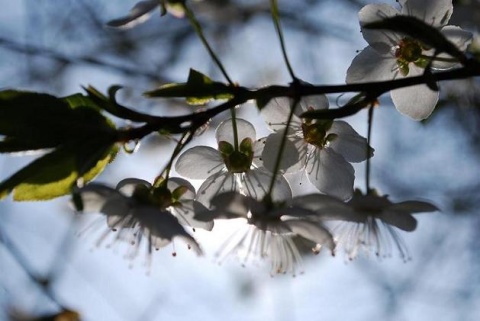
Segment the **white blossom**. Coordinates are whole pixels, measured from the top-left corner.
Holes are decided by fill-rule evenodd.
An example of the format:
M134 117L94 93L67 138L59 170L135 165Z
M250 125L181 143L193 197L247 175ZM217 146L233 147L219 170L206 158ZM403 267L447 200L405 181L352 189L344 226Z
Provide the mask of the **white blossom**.
M178 159L174 169L182 176L192 179L205 179L204 183L200 187L197 193L197 200L209 208L211 199L218 194L230 191L236 191L260 199L268 193L272 179L272 174L263 168L258 166L254 159L260 157L263 146L262 141L256 141L256 133L252 124L242 119L236 119L235 123L238 135L238 147L235 151L232 119L221 122L216 131L216 137L218 145L218 149L206 146L196 146L184 152ZM272 197L276 200L281 200L291 197L291 191L287 181L281 176L277 176L273 190Z
M108 226L111 232L116 233L114 240L130 242L135 247L128 257L135 258L138 254L142 243L147 241L147 249L150 254L153 249L157 250L167 245L175 238L181 239L199 255L202 254L200 247L193 237L183 228L179 221L170 210L177 212L181 207L180 200L182 195L189 192L189 186L182 185L181 179L172 179L170 186L178 186L165 194L166 189L153 188L149 182L143 180L131 178L119 182L116 189L97 183L91 183L75 191L80 197L83 208L81 210L86 213L101 213L106 216ZM198 222L193 217L193 212L187 214L188 210L183 210L179 216L180 220L190 225L197 225L211 230L212 222ZM110 234L104 233L99 243Z
M254 257L269 258L271 262L271 273L291 273L295 275L302 272L302 258L293 237L300 237L313 243L314 253L318 253L320 248L325 246L334 254L334 244L331 234L322 224L320 220L310 218L318 216L315 212L304 208L300 205L292 205L289 201L280 203L271 202L265 199L261 201L235 192L229 192L215 196L212 200L212 210L201 213L196 213L196 218L200 220L244 218L247 223L247 229L240 230L240 232L228 239L219 252L219 256L226 257L233 253L241 257L245 262Z
M370 4L362 8L359 13L359 18L363 36L369 45L355 57L347 72L346 83L356 83L376 81L383 81L407 77L418 76L424 73L425 68L434 54L434 49L427 47L419 41L395 32L384 30L370 30L362 27L366 24L379 21L384 18L400 15L413 16L438 29L450 41L457 46L459 50L465 51L472 38L472 34L456 26L447 25L453 10L452 0L400 0L400 10L385 4ZM433 91L425 84L391 90L392 101L399 112L417 120L425 119L432 113L438 101L438 91ZM458 63L447 54L441 54L434 58L431 67L438 70L450 69Z
M267 123L274 133L267 137L262 156L263 165L270 171L274 171L283 138L287 129L287 137L281 159L279 170L283 173L289 173L301 170L305 170L310 181L320 192L346 200L352 196L354 180L354 169L350 162L360 162L373 155L373 149L368 146L366 139L362 137L345 121L317 120L303 119L299 117L302 113L311 110L328 108L328 101L325 96L303 97L299 103L291 120L289 128L285 129L291 108L291 100L284 98L272 99L261 111Z
M349 259L354 259L361 250L368 253L372 251L379 257L391 256L393 248L397 249L402 259L406 260L411 259L408 250L398 230L410 232L415 230L417 226L417 221L411 214L439 211L437 207L427 202L421 201L406 201L398 203L391 202L386 195L381 196L374 190L370 190L367 194L363 194L357 189L351 199L346 203L324 196L321 200L312 195L304 197L301 201L304 207L316 212L323 221L329 220L338 221L332 232L337 245L343 247Z

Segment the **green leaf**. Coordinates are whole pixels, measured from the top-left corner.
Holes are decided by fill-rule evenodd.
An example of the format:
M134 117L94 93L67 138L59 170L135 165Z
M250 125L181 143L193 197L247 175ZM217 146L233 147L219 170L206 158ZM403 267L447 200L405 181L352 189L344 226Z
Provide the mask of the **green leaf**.
M110 136L116 131L113 123L103 116L93 101L80 95L74 95L63 98L59 98L46 94L8 90L0 92L0 135L4 135L10 138L15 138L18 147L20 143L36 149L52 148L70 141L78 141L87 137Z
M99 111L100 107L88 96L86 96L80 93L75 94L60 98L65 102L73 109L80 107L88 107Z
M40 144L36 142L24 141L24 140L8 137L7 137L2 140L0 140L0 153L15 153L31 151L40 150L45 149L45 148L44 144Z
M89 181L102 171L118 151L116 144L118 140L118 134L113 123L101 114L101 109L90 97L77 94L62 98L58 98L47 94L15 91L10 90L0 92L0 135L5 135L0 140L0 152L19 152L46 149L50 152L38 158L0 183L0 200L12 192L15 200L47 200L70 193L72 187L78 180Z
M118 147L105 140L101 140L96 142L91 141L59 148L37 159L11 176L11 177L0 183L0 200L12 192L14 200L19 201L34 201L47 200L62 196L70 193L74 184L81 178L86 182L90 181L104 169L109 162L111 162L118 151Z
M205 104L213 99L230 99L234 97L234 88L223 83L213 81L207 76L193 69L190 69L189 77L186 83L174 83L165 85L155 90L144 93L148 97L185 97L188 104L197 105Z
M428 46L436 49L436 54L444 52L462 61L466 59L464 54L451 42L436 28L431 26L423 21L412 16L397 15L397 16L386 18L377 22L368 23L363 26L363 28L370 29L390 30L396 32L404 34L414 39L416 39Z

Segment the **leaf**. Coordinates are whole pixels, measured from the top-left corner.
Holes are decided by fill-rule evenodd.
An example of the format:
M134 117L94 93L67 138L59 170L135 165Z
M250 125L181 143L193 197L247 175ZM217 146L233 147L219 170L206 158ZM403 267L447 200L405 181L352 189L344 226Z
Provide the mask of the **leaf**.
M213 99L230 99L234 97L234 88L223 83L213 81L207 76L193 69L190 69L189 77L186 83L175 83L167 84L155 90L144 93L148 97L182 97L186 98L188 104L197 105L205 104Z
M80 178L88 182L104 169L118 151L116 145L118 134L113 123L101 114L101 110L90 97L77 94L62 98L58 98L50 95L38 93L14 91L0 91L0 134L5 136L0 141L0 152L18 152L45 149L49 149L49 153L38 158L0 183L0 200L12 192L15 200L47 200L70 193L72 187Z
M65 102L73 109L80 107L88 107L93 109L100 110L100 107L88 96L86 96L80 93L75 94L60 98Z
M386 18L377 22L374 22L363 25L363 28L370 29L390 30L396 32L404 34L414 39L416 39L422 42L426 45L435 48L437 54L444 52L462 61L466 59L465 55L451 42L437 29L427 24L423 21L412 16L398 15L392 17Z
M87 137L110 135L116 131L113 123L103 116L94 102L87 97L76 95L69 96L62 99L47 94L7 90L0 92L0 134L13 139L17 142L17 147L21 144L38 149L55 147L68 141L78 140Z
M0 183L0 200L12 192L14 200L19 201L35 201L52 199L70 193L72 187L78 179L82 178L86 182L90 181L104 169L109 162L111 162L118 151L118 147L111 142L104 140L95 142L85 142L59 148L37 159L11 176L11 177Z

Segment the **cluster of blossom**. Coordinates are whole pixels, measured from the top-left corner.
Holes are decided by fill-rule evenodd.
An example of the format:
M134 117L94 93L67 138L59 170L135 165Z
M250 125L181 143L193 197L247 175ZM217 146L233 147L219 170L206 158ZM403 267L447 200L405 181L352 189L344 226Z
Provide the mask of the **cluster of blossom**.
M343 121L325 121L303 120L294 114L313 108L329 108L326 96L302 99L290 116L291 102L287 99L274 99L261 111L274 133L257 141L254 126L244 119L230 119L221 123L216 130L217 149L207 146L194 146L179 156L175 168L179 174L188 178L204 180L197 193L189 182L181 178L158 179L153 185L145 181L131 178L121 181L115 189L96 183L89 184L79 190L85 212L100 212L106 215L108 226L117 233L117 239L130 241L138 251L143 237L147 240L149 250L163 247L175 238L181 238L200 255L201 250L195 239L185 230L184 226L211 230L218 219L244 218L250 228L231 247L232 252L246 252L245 258L254 255L271 258L273 272L290 272L294 274L301 270L301 255L294 241L295 236L309 240L315 253L325 246L333 254L337 244L343 245L350 259L354 258L360 248L373 248L378 255L389 255L392 241L404 259L408 257L407 250L393 227L408 231L415 230L416 221L410 213L435 211L436 207L428 203L412 201L394 204L371 189L366 195L353 190L354 170L350 162L360 162L373 155L373 150L367 143L350 125ZM291 187L282 173L290 173L303 170L311 182L321 193L292 197ZM342 228L329 229L325 226L328 221L343 221Z
M368 161L374 150L346 121L301 118L304 112L328 108L328 98L322 95L304 97L300 99L280 98L273 99L260 111L272 134L257 140L255 127L246 120L234 116L220 124L216 130L216 148L208 146L195 146L183 152L175 162L175 170L185 178L203 181L196 194L192 185L184 179L172 177L158 178L153 184L137 179L125 179L114 189L98 183L92 183L78 190L84 212L100 212L107 216L107 224L117 235L116 239L129 241L138 249L142 239L146 239L149 251L163 247L175 238L181 238L198 254L202 253L200 246L185 227L213 230L215 220L243 218L249 228L229 244L231 252L244 253L245 260L254 255L268 258L272 265L272 273L301 272L302 256L296 244L297 237L306 240L316 254L325 246L333 255L337 247L342 247L351 260L361 251L374 252L380 256L390 255L394 246L404 260L409 258L408 251L397 231L414 231L417 221L411 214L438 210L433 204L420 201L409 201L394 203L367 186L366 193L354 189L354 169L351 163ZM453 8L451 0L400 0L400 10L384 4L366 5L359 14L363 35L369 46L360 52L347 71L347 83L381 81L420 75L427 69L445 69L454 67L459 61L445 53L439 54L419 40L392 31L364 29L363 25L389 17L404 15L413 16L440 30L459 50L465 51L473 35L454 26L447 26ZM425 84L392 90L392 100L399 111L417 120L425 119L431 114L438 100L438 92ZM126 26L143 17L158 5L159 1L144 1L137 5L130 15L115 22L114 26ZM303 195L297 191L293 193L286 174L303 173L319 193Z

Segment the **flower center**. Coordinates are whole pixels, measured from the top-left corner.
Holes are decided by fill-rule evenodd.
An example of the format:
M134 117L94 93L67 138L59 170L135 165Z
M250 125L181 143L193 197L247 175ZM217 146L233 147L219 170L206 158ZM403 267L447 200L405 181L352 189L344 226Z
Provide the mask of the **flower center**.
M422 44L418 41L414 39L408 38L404 38L400 40L397 46L393 47L392 51L397 60L397 65L401 74L404 76L407 76L409 72L409 64L413 63L418 66L424 68L428 64L428 60L425 59L423 55L423 49Z
M402 60L406 62L414 62L421 58L422 52L422 48L419 42L413 39L407 38L403 38L399 43L397 47L396 46L395 56L398 60Z
M219 150L221 154L228 171L232 173L242 173L246 172L250 170L253 158L253 143L251 138L244 138L240 144L238 150L235 150L233 146L229 143L225 141L219 141Z
M329 141L333 139L337 135L333 134L328 134L327 136L327 132L331 127L334 121L327 120L312 122L311 120L306 120L302 125L303 137L305 141L319 148L325 147Z

